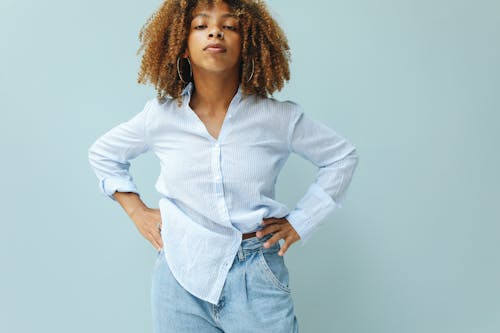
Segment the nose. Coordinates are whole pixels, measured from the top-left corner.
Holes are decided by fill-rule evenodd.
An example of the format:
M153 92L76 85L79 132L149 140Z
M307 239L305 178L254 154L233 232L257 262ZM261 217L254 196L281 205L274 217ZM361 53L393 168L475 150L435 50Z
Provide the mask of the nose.
M217 30L214 31L216 32L210 32L209 35L210 38L213 38L215 34L218 37L216 38L223 39L224 37L224 33L221 31L217 29Z

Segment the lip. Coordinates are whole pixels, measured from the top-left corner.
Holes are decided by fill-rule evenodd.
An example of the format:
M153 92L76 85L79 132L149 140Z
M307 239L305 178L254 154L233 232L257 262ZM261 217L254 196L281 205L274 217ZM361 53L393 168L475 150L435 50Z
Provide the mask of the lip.
M204 51L219 52L225 52L226 50L226 49L222 44L216 43L210 43L203 49Z

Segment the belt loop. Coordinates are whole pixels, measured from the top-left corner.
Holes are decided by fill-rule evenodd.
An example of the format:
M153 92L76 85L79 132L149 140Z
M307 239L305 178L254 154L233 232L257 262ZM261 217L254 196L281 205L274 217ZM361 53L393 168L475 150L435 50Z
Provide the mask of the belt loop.
M240 244L238 251L238 257L239 261L244 261L245 259L245 257L243 249L241 245Z

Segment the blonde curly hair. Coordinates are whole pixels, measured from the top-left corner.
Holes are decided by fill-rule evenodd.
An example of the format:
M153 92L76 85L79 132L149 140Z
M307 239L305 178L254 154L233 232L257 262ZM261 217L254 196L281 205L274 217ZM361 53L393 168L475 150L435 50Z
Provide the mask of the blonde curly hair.
M244 93L266 97L283 88L285 82L290 79L289 65L290 59L290 51L287 39L283 31L270 14L264 2L259 0L165 0L142 27L139 34L140 45L137 55L144 51L137 80L141 85L149 82L155 86L158 100L167 95L177 99L180 104L182 91L188 83L181 80L178 75L177 68L177 62L186 48L193 10L200 5L210 6L218 2L225 2L234 12L239 21L241 42L240 84ZM189 73L189 65L184 62L180 67L182 73Z

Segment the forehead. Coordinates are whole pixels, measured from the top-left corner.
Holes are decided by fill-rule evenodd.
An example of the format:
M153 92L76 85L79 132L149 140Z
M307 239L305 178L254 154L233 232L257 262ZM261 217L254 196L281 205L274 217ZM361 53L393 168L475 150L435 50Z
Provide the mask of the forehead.
M223 1L219 1L212 3L201 3L196 6L192 11L191 15L192 19L199 17L205 18L209 18L213 16L219 16L222 18L232 17L233 18L237 18L235 12L228 4Z

